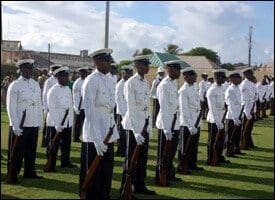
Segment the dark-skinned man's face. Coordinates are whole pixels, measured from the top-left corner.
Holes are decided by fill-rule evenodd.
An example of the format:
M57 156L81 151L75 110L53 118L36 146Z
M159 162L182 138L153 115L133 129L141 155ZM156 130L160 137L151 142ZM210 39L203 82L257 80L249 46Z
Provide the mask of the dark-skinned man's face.
M21 74L24 78L30 79L33 75L33 67L22 67L20 68Z

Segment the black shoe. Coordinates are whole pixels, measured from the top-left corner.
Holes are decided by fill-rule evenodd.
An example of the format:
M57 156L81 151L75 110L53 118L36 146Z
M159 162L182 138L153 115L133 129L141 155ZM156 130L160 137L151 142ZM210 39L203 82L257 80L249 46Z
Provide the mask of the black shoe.
M7 184L15 184L16 185L21 183L17 177L16 177L14 181L10 182L8 182L6 181Z
M63 164L62 163L61 168L74 168L78 166L74 164L73 165L70 161L70 163L66 165Z
M23 178L27 178L36 179L42 179L43 177L44 176L39 176L36 174L32 175L23 175Z
M73 139L73 142L81 142L81 140L79 139Z
M182 179L181 178L173 177L170 179L169 180L169 181L182 182Z
M203 171L205 169L203 167L199 167L195 165L196 166L193 166L189 168L190 170Z
M139 194L155 195L156 195L156 192L152 190L149 190L149 189L145 187L146 188L140 189L136 189L135 188L134 193Z

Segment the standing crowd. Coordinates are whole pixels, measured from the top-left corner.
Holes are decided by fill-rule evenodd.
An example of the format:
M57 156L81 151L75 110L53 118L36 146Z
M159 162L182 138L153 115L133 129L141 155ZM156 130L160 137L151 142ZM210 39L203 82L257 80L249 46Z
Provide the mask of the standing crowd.
M203 118L208 122L208 139L206 161L207 165L214 166L230 163L225 157L233 157L244 154L241 150L255 148L252 136L253 122L267 117L266 109L272 108L270 115L274 115L274 77L265 76L258 84L251 68L247 68L240 71L231 71L227 73L225 69L217 69L213 71L215 77L210 77L205 73L201 74L202 81L197 84L197 71L192 67L183 67L180 60L165 61L165 67L158 67L157 76L150 88L145 76L149 71L149 56L136 56L133 60L133 65L125 65L121 67L120 81L116 75L116 65L112 56L112 49L105 48L95 51L90 55L94 61L96 68L92 73L90 68L78 68L79 76L70 88L68 84L69 80L69 67L52 64L49 78L45 72L38 78L38 82L33 79L34 59L19 60L16 64L20 71L20 77L8 85L6 101L10 125L8 149L8 161L7 184L20 184L18 176L24 158L24 173L23 178L44 178L36 174L35 165L36 153L39 128L43 128L42 147L46 147L47 162L44 167L44 173L51 173L56 172L57 157L59 146L61 151L60 167L65 168L74 168L78 167L70 161L71 142L81 142L81 147L79 181L79 194L81 199L110 199L115 154L114 143L117 142L116 156L124 157L120 194L121 199L133 199L135 194L156 195L155 191L149 189L145 184L148 157L149 143L152 133L152 128L156 128L158 133L158 141L155 180L156 185L169 187L171 181L184 181L175 174L191 174L205 169L197 165L198 158L198 148ZM178 89L177 81L183 74L184 84ZM150 96L153 100L153 112L150 114ZM178 152L178 166L174 166L175 157ZM135 67L136 73L132 74ZM43 124L43 112L45 124Z

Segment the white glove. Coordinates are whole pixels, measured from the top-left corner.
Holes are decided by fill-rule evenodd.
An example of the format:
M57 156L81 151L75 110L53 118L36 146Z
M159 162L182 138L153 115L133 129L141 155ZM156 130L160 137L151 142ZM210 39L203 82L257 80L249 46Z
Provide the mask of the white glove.
M193 135L194 135L198 133L198 129L193 126L194 127L189 128L190 134Z
M63 131L64 127L57 125L56 124L55 128L57 132L58 133Z
M44 114L47 115L48 111L47 109L43 109Z
M75 110L75 114L78 115L80 114L80 110L76 109Z
M22 135L23 130L18 127L14 127L13 125L12 129L15 135L20 136Z
M236 126L240 126L241 125L241 121L239 119L235 119L233 120L234 122L235 127Z
M224 127L224 126L221 122L217 122L219 123L216 123L217 128L219 129L223 129Z
M166 140L171 141L172 137L172 134L170 130L164 130L164 135L165 133Z
M137 144L138 145L142 145L144 143L145 139L141 134L137 133L134 134Z
M250 113L246 113L246 117L248 120L252 119L252 115Z
M107 145L106 145L102 142L94 142L95 147L97 152L97 155L102 156L103 156L104 152L106 152L108 148Z

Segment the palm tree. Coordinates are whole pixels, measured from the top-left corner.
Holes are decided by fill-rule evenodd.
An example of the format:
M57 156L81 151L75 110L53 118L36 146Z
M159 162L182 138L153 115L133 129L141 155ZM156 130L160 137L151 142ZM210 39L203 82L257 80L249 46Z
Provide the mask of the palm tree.
M166 49L165 47L164 49L165 53L176 54L177 54L181 51L183 51L183 49L179 49L178 45L172 44L168 44Z
M153 53L151 49L147 48L143 48L140 52L140 50L136 50L134 54L133 53L133 57L140 55L149 55Z

